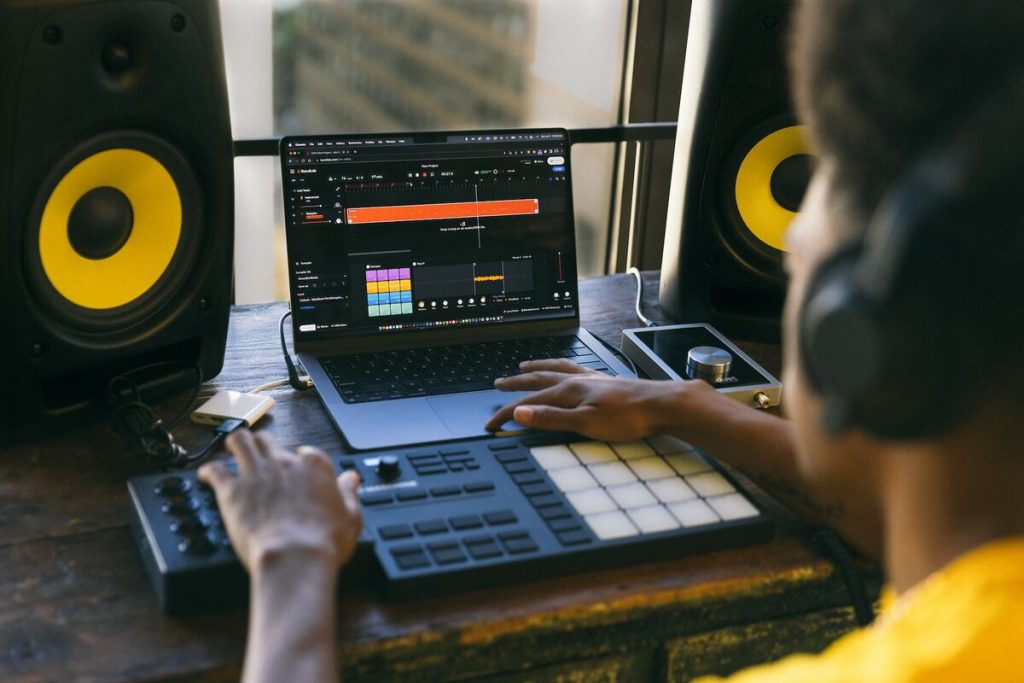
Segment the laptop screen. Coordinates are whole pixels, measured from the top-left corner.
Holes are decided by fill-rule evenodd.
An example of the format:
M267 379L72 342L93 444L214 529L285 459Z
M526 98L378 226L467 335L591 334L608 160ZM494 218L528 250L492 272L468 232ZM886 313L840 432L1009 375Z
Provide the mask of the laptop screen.
M577 317L577 279L568 136L564 129L287 137L280 141L291 296L296 341L314 341L352 334L378 334Z

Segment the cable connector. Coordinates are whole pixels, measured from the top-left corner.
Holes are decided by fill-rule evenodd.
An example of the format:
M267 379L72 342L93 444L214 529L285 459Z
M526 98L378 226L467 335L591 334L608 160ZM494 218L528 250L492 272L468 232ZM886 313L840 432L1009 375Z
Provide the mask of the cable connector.
M285 322L292 314L290 310L283 314L280 320L279 325L280 338L282 351L286 365L288 377L288 384L297 391L305 391L311 388L313 385L309 378L300 378L294 362L288 350L285 337Z
M224 435L225 437L232 432L247 424L245 420L240 418L227 418L214 429L215 433Z
M248 426L246 420L239 418L227 418L215 427L213 437L198 451L189 455L183 465L188 466L194 465L205 459L212 451L223 443L228 434L242 427Z

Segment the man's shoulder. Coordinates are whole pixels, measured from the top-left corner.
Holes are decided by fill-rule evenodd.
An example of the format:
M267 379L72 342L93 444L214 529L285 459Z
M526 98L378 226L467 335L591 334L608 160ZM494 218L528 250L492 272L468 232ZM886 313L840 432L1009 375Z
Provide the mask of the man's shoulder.
M1004 681L1024 681L1024 649L1019 645L1024 628L1024 570L1024 536L994 541L969 551L891 603L871 626L851 632L816 655L794 655L773 663L745 670L727 679L728 683L796 683L804 681L822 683L849 681L884 683L914 683L939 680Z

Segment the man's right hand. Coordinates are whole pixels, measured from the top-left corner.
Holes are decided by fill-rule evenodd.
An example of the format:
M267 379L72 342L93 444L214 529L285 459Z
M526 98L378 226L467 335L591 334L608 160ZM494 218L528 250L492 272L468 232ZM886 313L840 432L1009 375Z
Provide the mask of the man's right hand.
M511 417L524 426L542 430L575 432L596 439L610 441L630 441L664 431L667 425L673 425L672 432L678 432L689 416L685 412L679 413L672 407L685 395L695 398L697 404L720 397L710 386L703 382L673 382L614 377L585 369L567 359L525 361L520 366L522 374L496 380L495 387L504 391L531 391L535 392L500 409L485 425L488 430L495 431Z

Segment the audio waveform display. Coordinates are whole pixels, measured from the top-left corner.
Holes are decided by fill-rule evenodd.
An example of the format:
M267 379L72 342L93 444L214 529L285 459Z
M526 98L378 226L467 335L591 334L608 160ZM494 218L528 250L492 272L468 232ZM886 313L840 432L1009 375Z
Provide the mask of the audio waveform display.
M534 215L539 213L539 199L516 199L424 204L350 208L346 210L346 221L350 225L431 220L479 218L501 216Z
M534 290L533 262L529 259L496 262L460 264L441 266L421 266L413 269L414 299L441 299L447 297L505 294L525 292Z

